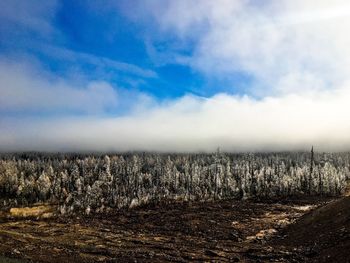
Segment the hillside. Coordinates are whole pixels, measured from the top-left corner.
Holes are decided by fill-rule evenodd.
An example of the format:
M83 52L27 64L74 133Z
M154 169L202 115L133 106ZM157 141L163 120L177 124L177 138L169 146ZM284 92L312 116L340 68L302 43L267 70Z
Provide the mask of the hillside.
M288 226L281 234L286 236L285 239L275 239L273 242L274 245L282 245L291 248L296 247L305 253L306 257L315 262L350 262L350 197L347 196L332 202L324 206L314 210L300 218L296 223Z

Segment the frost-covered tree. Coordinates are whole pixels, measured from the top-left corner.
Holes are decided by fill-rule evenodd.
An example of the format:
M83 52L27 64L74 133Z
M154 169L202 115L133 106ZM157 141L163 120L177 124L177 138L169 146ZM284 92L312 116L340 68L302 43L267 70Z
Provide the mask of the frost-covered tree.
M37 190L39 197L39 199L43 200L47 200L50 192L51 187L51 183L50 179L46 173L44 172L42 172L40 176L37 180L35 185L36 185Z
M0 198L7 204L19 204L26 205L36 202L52 202L58 204L62 213L82 212L88 214L92 212L98 212L165 200L196 200L264 198L281 198L289 196L314 195L335 196L343 192L350 177L350 153L313 153L310 159L310 153L274 153L232 154L217 152L212 154L168 154L142 153L107 155L55 155L31 154L19 156L15 154L1 154L0 159Z

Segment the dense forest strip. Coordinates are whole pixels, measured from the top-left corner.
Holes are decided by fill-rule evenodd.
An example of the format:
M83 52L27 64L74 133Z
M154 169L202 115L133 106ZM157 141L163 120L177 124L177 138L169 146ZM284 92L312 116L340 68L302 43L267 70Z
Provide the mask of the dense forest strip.
M86 214L107 212L112 210L160 202L166 200L189 201L223 200L228 199L258 199L263 200L305 196L337 196L344 193L346 186L346 182L350 177L350 153L312 153L275 153L231 154L218 152L213 154L167 154L141 153L98 155L24 153L20 154L1 154L0 159L0 198L3 208L31 205L35 203L49 203L56 204L61 214L69 214L77 212Z

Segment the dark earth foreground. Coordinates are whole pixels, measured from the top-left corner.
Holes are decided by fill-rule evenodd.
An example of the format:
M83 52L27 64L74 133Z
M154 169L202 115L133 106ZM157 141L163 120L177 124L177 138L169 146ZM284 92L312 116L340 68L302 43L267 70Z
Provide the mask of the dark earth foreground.
M3 210L0 215L0 262L154 262L186 262L190 261L221 262L350 262L350 197L343 197L336 200L324 198L293 199L276 202L238 201L197 202L184 204L178 203L166 203L141 207L117 212L80 217L63 217L48 213L51 208L46 209L44 214L34 216L17 210Z

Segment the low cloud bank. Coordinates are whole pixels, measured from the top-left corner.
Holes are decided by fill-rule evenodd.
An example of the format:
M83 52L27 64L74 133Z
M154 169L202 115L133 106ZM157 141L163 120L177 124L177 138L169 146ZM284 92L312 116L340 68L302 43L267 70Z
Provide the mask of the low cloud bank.
M131 150L150 151L213 151L218 147L226 151L242 151L307 150L313 145L320 151L340 151L350 149L350 125L348 121L348 102L350 98L350 92L344 88L332 92L312 93L304 96L296 95L288 95L281 97L269 97L259 100L246 96L241 97L224 94L220 94L208 99L188 96L161 104L154 104L143 111L138 111L123 117L111 118L91 118L87 117L40 120L27 119L22 121L7 119L1 123L0 145L2 150L87 151L127 151Z

